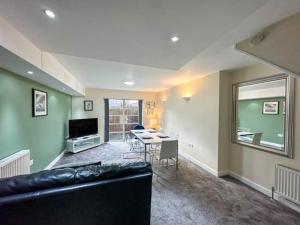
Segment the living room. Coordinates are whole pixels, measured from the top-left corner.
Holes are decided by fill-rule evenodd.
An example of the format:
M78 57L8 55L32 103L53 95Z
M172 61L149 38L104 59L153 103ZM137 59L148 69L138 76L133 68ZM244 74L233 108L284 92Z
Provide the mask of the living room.
M82 2L60 1L56 2L31 0L25 2L1 0L0 35L0 104L0 224L10 225L59 224L69 225L128 224L299 224L300 185L299 130L299 47L300 1L259 0L251 2L235 0L187 2L155 1L86 1Z

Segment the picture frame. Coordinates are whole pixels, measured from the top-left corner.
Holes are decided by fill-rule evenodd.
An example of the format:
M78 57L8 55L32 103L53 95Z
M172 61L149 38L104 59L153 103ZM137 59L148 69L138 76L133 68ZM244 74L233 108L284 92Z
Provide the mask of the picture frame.
M156 101L146 101L145 107L146 109L146 114L149 115L153 115L154 114L155 102Z
M264 102L263 103L263 114L270 115L278 115L279 113L279 101L266 101Z
M93 101L91 100L85 100L84 103L84 111L93 111Z
M47 92L36 89L32 89L32 117L48 116L48 94Z
M146 101L146 108L151 108L149 109L154 108L155 108L155 101Z

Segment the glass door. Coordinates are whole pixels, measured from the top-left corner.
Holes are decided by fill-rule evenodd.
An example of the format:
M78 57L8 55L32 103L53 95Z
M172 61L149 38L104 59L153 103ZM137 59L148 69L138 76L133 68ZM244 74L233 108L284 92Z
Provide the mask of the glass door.
M125 135L139 123L139 107L138 100L127 100L113 99L109 99L109 141L124 141L125 139Z
M139 124L139 109L138 100L124 100L124 134L126 134L130 133L130 130L134 129L135 126Z
M123 116L123 100L111 99L109 99L109 140L111 141L118 140L122 140L124 139L124 135Z

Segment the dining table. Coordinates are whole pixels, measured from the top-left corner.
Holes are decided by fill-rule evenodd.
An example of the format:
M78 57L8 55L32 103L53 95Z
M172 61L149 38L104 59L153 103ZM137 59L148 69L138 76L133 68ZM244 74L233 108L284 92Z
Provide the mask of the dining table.
M144 162L147 162L147 147L151 145L152 144L160 144L164 141L167 141L178 140L177 138L171 137L167 135L157 131L153 129L145 129L141 130L133 130L129 131L144 145ZM178 167L178 151L177 149L176 168Z

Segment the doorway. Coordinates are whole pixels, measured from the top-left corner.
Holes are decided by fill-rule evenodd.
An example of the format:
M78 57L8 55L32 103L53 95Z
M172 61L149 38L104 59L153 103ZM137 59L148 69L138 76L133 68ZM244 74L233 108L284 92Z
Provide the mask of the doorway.
M108 99L108 109L109 107L108 113L109 127L108 131L109 141L124 141L126 136L135 126L139 124L140 119L140 111L139 100L117 99Z

